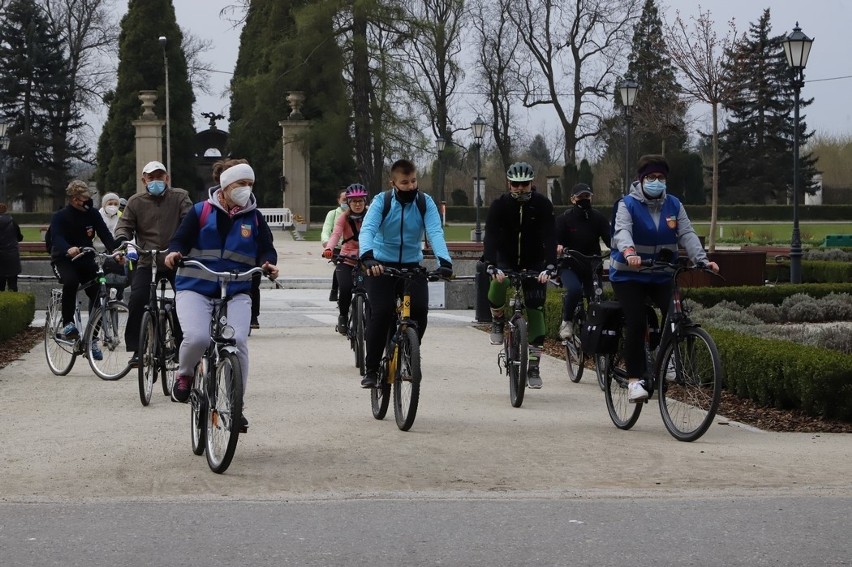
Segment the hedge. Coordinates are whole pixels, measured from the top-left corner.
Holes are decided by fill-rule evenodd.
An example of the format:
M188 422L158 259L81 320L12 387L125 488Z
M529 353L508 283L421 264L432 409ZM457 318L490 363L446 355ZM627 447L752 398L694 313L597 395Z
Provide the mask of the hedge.
M809 283L852 282L852 262L807 260L802 260L801 267L802 282ZM765 272L767 281L779 281L784 282L790 280L790 268L789 263L783 263L767 262Z
M0 319L3 323L0 327L0 342L5 341L30 326L34 318L35 310L35 296L30 293L4 291L6 292L0 292Z

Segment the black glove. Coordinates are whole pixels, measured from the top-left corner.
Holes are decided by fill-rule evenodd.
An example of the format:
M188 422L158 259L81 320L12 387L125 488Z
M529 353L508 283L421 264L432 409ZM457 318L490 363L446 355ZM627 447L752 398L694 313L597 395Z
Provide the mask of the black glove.
M439 258L439 268L434 272L442 278L446 279L450 279L452 277L453 273L452 263L446 260Z
M380 264L374 257L372 251L367 251L360 257L362 266L365 270L369 270L380 265Z

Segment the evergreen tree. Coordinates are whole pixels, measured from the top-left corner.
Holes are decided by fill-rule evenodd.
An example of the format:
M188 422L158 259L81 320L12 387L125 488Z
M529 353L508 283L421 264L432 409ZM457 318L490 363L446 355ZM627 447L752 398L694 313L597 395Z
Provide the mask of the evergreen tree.
M792 73L786 61L781 43L784 37L771 35L770 10L766 9L758 21L750 25L749 31L729 52L728 61L725 65L729 95L725 104L730 116L720 137L719 189L721 202L734 203L785 203L792 183L793 108ZM809 154L800 156L800 186L808 188L815 173L815 159ZM803 146L813 133L807 133L805 122L801 118L799 139ZM801 108L807 107L813 100L805 100L800 103Z
M256 193L261 205L280 205L279 178L282 172L282 132L278 123L291 113L286 98L288 91L303 91L307 97L301 113L313 123L306 139L311 155L311 201L321 203L332 203L336 192L353 179L352 144L350 133L350 108L344 83L341 53L335 40L334 20L335 2L310 2L306 0L251 0L241 38L239 54L232 83L229 149L231 156L249 159L257 173Z
M68 99L72 93L68 62L62 51L61 39L51 29L43 9L32 0L14 0L5 8L0 25L0 59L0 118L11 125L7 133L10 137L11 173L6 177L10 185L20 189L27 210L32 210L37 196L34 191L36 181L46 181L54 195L63 195L70 156L81 148L73 139L72 132L81 126L78 113L65 117L63 109L68 107Z
M195 99L188 76L186 58L181 48L183 35L177 24L172 0L130 0L127 12L122 19L119 41L119 58L117 89L106 98L109 104L108 117L98 143L98 167L96 178L101 192L114 191L128 196L136 191L136 181L142 173L135 169L135 132L131 122L141 117L141 106L138 97L139 90L158 90L155 112L159 118L165 118L165 73L162 49L158 40L161 35L166 37L166 53L168 61L169 82L172 184L193 191L201 184L210 180L198 180L194 166L194 127L192 117L192 107ZM167 163L165 129L162 162Z
M639 84L635 102L631 110L633 117L630 164L636 163L638 156L651 153L665 155L670 150L679 150L684 148L688 140L685 123L686 105L680 98L681 88L676 79L675 71L663 31L656 0L645 0L641 16L634 29L632 48L627 71Z

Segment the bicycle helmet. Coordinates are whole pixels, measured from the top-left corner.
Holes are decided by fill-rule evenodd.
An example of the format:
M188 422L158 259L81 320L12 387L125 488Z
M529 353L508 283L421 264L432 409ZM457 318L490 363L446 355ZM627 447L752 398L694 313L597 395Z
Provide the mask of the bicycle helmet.
M507 171L507 177L509 181L521 182L534 180L534 172L532 167L526 162L516 162L509 167Z
M347 201L350 199L361 198L367 199L368 194L367 190L365 186L359 183L353 183L347 187L345 192Z

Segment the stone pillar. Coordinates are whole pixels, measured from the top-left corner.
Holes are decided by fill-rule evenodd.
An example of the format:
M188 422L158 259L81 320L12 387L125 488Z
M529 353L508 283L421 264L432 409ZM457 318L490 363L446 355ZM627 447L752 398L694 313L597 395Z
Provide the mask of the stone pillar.
M165 121L158 119L153 110L157 95L156 91L147 90L139 92L139 99L142 103L143 111L139 119L131 122L135 129L135 161L136 167L134 174L137 185L137 193L146 191L145 187L141 180L141 172L144 165L151 161L163 161L162 137ZM104 188L107 192L110 188Z
M310 225L310 151L305 141L305 136L310 126L310 121L305 120L300 110L306 96L300 91L292 91L287 95L287 100L292 110L287 119L279 122L282 129L283 151L283 174L286 180L286 187L283 206L288 207L294 216L299 215L306 224Z

